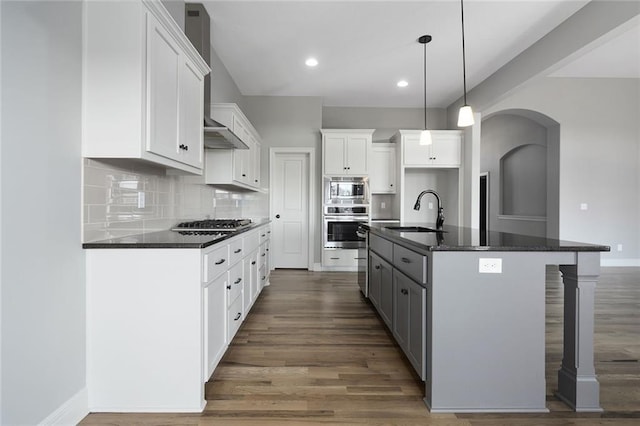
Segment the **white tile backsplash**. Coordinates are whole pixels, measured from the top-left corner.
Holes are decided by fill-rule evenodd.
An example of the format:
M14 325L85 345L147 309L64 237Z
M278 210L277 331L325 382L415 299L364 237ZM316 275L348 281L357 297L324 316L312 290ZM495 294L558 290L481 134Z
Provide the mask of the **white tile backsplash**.
M121 160L105 160L85 159L83 163L84 184L83 193L83 241L87 242L167 229L179 221L209 218L249 218L257 220L268 216L268 194L260 193L234 193L218 189L202 183L202 177L194 176L167 175L165 169L146 164ZM139 192L144 192L144 207L139 206Z

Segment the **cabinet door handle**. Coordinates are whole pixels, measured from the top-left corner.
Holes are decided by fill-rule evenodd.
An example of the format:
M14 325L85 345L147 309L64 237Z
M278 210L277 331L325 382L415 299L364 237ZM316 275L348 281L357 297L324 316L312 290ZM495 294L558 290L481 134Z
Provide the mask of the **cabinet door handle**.
M251 264L251 265L255 265L256 263L256 261L252 261Z
M220 261L215 262L215 265L220 265L222 264L227 260L223 258L223 259L218 260Z
M411 263L411 260L405 257L402 257L401 260L404 263Z
M266 278L266 276L262 276L261 280L264 281Z
M380 265L375 265L375 269L378 270L380 269Z
M390 187L393 187L393 184L390 184Z
M231 290L229 289L231 289L231 285L227 285L227 289Z
M239 320L242 314L239 312L234 319L234 321L235 321Z
M243 249L238 249L234 251L234 254L240 253L242 250Z
M338 257L332 257L329 259L336 260L341 259Z
M408 295L408 290L406 289L401 289L401 293L405 295Z
M242 177L246 177L246 174L242 174Z
M265 237L267 235L265 234L261 234L261 237Z
M262 257L266 256L266 253L262 253L261 255Z
M242 278L238 278L234 283L235 284L239 284L242 280Z
M278 214L275 216L278 220L280 217L280 215Z

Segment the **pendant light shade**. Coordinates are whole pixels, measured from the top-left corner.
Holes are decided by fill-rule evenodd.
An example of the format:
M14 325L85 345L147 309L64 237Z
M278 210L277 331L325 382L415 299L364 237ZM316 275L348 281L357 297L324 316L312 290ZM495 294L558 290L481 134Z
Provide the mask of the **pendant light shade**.
M431 131L425 129L420 134L419 145L431 145L432 143Z
M466 67L465 46L464 23L464 11L463 0L461 0L461 12L462 34L462 45L463 67L463 78L464 100L464 105L459 109L458 126L461 127L466 127L470 126L474 124L474 120L472 108L467 103L466 75Z
M474 120L472 108L468 105L465 105L460 108L459 112L458 121L458 127L466 127L470 126L474 124Z
M424 48L424 52L423 56L424 60L424 81L423 79L424 87L424 129L421 133L419 143L421 145L431 145L432 143L431 132L427 128L427 116L426 93L427 89L426 88L426 44L430 42L433 38L429 35L424 35L418 38L419 43L423 44Z

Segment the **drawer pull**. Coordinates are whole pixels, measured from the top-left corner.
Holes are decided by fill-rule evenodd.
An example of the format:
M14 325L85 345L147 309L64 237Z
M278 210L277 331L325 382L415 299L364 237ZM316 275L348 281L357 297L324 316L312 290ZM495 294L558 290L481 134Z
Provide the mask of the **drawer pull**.
M401 260L404 263L411 263L411 260L405 257L402 257Z
M252 261L251 264L251 265L255 265L256 263L256 261Z
M234 319L234 321L235 321L239 320L242 314L239 312Z
M265 234L261 234L261 237L265 237L267 235Z
M341 258L337 257L332 257L329 259L334 260L338 260Z
M234 254L240 253L242 250L243 249L238 249L234 251Z
M218 260L220 261L215 262L215 265L220 265L222 264L227 260L223 258L223 259Z
M242 278L238 278L234 283L235 284L239 284L242 280Z

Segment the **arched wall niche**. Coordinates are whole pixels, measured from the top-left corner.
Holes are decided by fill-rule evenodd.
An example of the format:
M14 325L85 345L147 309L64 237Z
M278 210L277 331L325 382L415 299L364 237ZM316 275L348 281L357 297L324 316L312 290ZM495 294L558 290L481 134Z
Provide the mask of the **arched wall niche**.
M488 174L488 229L492 230L558 238L559 234L559 164L560 124L552 118L537 111L521 109L510 109L495 112L483 117L481 129L480 160L480 172Z

